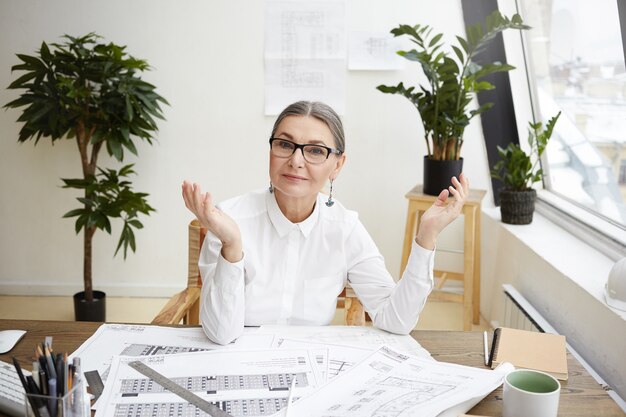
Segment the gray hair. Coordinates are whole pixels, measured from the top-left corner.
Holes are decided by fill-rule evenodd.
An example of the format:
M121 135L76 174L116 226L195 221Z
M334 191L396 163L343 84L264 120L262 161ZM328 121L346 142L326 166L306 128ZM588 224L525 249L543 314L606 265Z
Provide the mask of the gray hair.
M289 116L308 116L313 117L325 123L330 130L333 136L336 148L342 152L345 152L345 137L342 123L338 115L331 107L324 103L320 102L298 101L286 107L277 118L273 127L271 135L273 137L278 127L282 120Z

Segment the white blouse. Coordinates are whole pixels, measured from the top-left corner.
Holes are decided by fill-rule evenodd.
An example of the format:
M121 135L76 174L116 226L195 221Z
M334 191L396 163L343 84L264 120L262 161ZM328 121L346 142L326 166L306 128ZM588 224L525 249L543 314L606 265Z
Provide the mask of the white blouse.
M325 205L326 196L320 194L312 214L301 223L293 224L282 214L272 193L266 190L233 198L218 205L220 209L232 217L240 228L244 255L241 261L231 264L221 256L221 242L209 232L202 247L199 264L203 282L200 313L202 326L209 339L220 344L227 344L242 334L244 325L257 326L265 324L328 325L335 315L337 297L349 282L376 327L398 334L408 334L414 327L433 285L434 251L426 250L413 242L411 253L402 279L396 284L385 266L383 257L360 221L356 212L345 209L337 200L331 208Z

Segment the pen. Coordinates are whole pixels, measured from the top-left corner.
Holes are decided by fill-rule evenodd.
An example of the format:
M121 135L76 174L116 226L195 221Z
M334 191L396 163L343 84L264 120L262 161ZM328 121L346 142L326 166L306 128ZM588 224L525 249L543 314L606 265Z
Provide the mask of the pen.
M48 390L49 394L48 399L49 407L48 407L51 417L55 417L57 413L57 382L56 378L50 378L48 381Z
M74 369L72 381L73 379L73 385L77 385L81 380L82 378L80 364L80 358L78 357L74 357L73 360L73 371Z
M484 347L484 356L485 366L487 366L489 365L489 361L488 356L489 356L488 351L488 338L487 331L484 331L483 335Z
M64 370L63 355L59 353L56 356L56 368L57 382L58 380L57 387L57 395L62 396L65 394L64 389Z
M289 417L291 402L292 404L294 390L296 381L296 374L293 374L291 383L289 391L289 395L287 401L285 417Z
M40 390L43 396L48 394L47 376L46 373L43 369L40 369L39 372Z

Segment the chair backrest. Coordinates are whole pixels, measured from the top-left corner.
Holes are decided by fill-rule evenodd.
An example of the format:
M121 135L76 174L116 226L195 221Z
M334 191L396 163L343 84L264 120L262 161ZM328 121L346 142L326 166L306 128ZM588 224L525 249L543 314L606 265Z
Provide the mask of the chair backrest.
M188 224L188 267L187 288L172 297L155 318L151 324L179 324L182 320L183 324L199 324L199 318L200 296L202 284L202 280L198 264L201 250L207 231L195 218ZM365 325L366 315L362 305L349 285L337 299L337 308L344 308L346 325Z
M202 282L198 264L201 247L205 237L207 230L201 226L199 220L195 219L188 224L188 263L187 286L184 290L176 294L170 299L153 320L152 324L166 325L167 324L178 324L182 321L185 324L195 325L199 324L199 311Z
M198 264L200 256L200 251L206 235L207 229L201 226L199 220L195 219L189 223L188 230L188 276L187 287L202 287L202 280Z

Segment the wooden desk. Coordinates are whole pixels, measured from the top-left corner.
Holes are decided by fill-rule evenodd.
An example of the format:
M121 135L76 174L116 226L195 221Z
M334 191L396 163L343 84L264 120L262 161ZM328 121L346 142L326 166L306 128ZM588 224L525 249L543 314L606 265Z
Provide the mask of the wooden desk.
M430 297L436 299L463 303L464 330L469 332L472 328L472 323L478 324L480 319L480 232L481 201L487 191L472 189L463 207L462 212L464 216L464 269L462 273L439 270L434 271L436 277L441 278ZM422 214L435 202L437 197L424 194L422 185L417 185L404 196L409 200L401 263L400 276L404 272L419 222ZM447 278L463 281L463 294L454 294L438 291Z
M53 344L56 351L60 352L64 351L71 352L75 350L90 336L96 331L101 323L44 321L0 320L0 330L11 329L23 329L29 331L10 353L0 356L2 361L11 362L11 356L16 356L26 369L31 369L33 349L36 343L41 343L45 336L54 336ZM562 385L558 416L595 416L599 417L624 416L620 408L586 371L575 358L568 353L569 381L561 381ZM484 368L483 345L482 332L413 331L411 335L425 348L430 351L436 360ZM502 416L502 389L498 388L472 409L471 414L494 416Z

